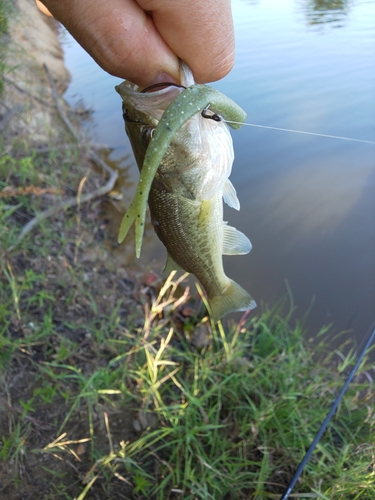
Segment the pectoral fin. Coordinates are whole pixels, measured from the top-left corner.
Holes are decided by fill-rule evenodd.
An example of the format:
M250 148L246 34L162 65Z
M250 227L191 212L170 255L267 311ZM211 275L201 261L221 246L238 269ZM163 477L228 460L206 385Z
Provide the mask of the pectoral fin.
M227 179L224 185L223 192L223 198L225 203L232 208L237 209L235 210L240 210L240 205L235 188L234 187L229 179Z
M252 247L252 246L248 238L242 233L235 228L227 225L228 224L224 223L223 228L223 249L222 251L223 255L241 255L249 253Z
M168 254L167 256L167 260L164 268L162 272L170 273L170 272L178 270L183 270L183 268L176 263L172 257Z

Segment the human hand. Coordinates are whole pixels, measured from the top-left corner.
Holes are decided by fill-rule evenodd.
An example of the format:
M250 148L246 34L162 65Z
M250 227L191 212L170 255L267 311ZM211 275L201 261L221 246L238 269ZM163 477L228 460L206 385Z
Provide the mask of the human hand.
M198 84L221 79L231 70L234 60L234 36L230 0L55 0L41 0L56 19L60 21L80 44L104 70L113 75L125 79L142 86L147 86L158 82L171 81L179 82L179 58L189 65Z

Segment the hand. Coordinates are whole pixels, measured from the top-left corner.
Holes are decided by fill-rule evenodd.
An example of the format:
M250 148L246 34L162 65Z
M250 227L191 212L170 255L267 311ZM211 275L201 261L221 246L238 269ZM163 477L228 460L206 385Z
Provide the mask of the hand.
M41 0L44 5L68 30L72 35L103 69L115 76L126 79L141 86L145 86L164 81L179 81L179 57L189 65L198 84L221 79L231 70L234 60L234 39L230 0L54 0Z

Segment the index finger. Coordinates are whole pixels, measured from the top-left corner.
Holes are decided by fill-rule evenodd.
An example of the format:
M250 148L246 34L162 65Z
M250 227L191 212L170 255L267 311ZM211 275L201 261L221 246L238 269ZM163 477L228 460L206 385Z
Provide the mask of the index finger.
M233 24L230 0L135 0L143 9L150 14L157 29L168 45L177 56L188 64L192 70L196 81L202 83L218 80L226 75L232 68L234 61L235 49Z

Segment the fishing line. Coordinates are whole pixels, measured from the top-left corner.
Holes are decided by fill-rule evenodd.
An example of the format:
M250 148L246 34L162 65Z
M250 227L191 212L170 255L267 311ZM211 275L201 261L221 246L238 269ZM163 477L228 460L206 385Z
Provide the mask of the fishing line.
M375 141L360 139L353 138L342 136L331 135L297 130L278 127L268 126L256 124L236 122L237 121L226 120L220 115L214 112L209 109L210 105L207 105L205 109L202 110L201 114L204 118L211 119L215 121L223 121L228 124L235 124L242 125L259 128L281 131L289 132L307 135L336 139L362 143L373 144L375 145Z
M289 132L302 134L336 139L362 143L373 144L375 145L375 141L359 139L341 136L323 134L297 130L277 127L268 126L256 124L247 123L243 123L242 125L259 128L269 129L273 130ZM225 123L232 124L230 123L237 124L242 124L239 122L231 121L222 119Z
M375 327L371 332L368 339L358 358L356 363L350 373L339 394L333 404L331 408L304 457L297 469L280 500L287 500L304 468L314 450L321 438L344 395L353 379L355 374L359 367L365 355L375 338ZM373 328L373 324L371 328Z

